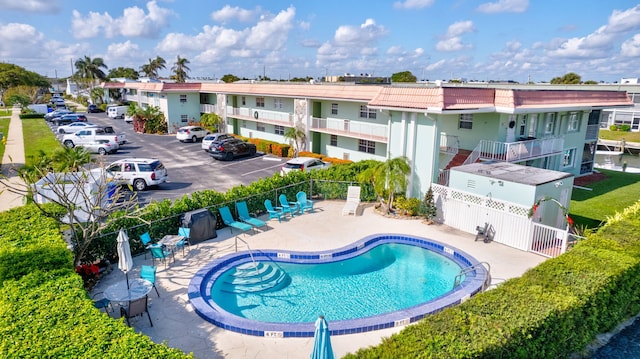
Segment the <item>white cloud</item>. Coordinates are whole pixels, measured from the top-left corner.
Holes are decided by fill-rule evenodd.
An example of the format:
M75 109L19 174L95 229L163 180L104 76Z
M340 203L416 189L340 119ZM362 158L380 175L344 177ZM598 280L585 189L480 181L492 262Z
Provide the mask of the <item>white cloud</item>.
M251 10L243 9L239 7L232 7L229 5L225 5L222 9L215 11L211 14L211 18L215 21L225 23L230 21L235 20L242 22L250 22L254 20L257 13L260 12L259 7L255 10Z
M478 6L477 11L484 13L503 13L507 12L516 13L521 13L526 11L529 5L529 0L499 0L495 2L484 3Z
M379 38L387 33L386 29L382 26L378 26L373 19L366 19L364 23L360 25L360 27L344 25L339 27L336 31L334 37L335 43L343 46L360 45L369 44L378 40Z
M25 57L34 55L38 52L43 51L39 48L44 44L44 36L42 33L38 32L36 28L28 24L14 23L10 23L5 25L0 25L0 55L2 58L21 57Z
M295 17L295 8L289 6L289 8L281 12L273 18L263 17L251 30L246 40L246 45L250 48L277 50L283 48L286 44L288 38L289 32L293 26L293 21Z
M435 0L407 0L403 1L398 1L393 4L394 8L403 9L416 9L428 7L432 6L434 4Z
M633 57L637 58L640 57L640 34L636 34L630 39L622 43L621 48L621 55L627 57Z
M27 12L32 13L40 13L59 12L61 7L58 0L0 0L0 8L4 10L14 10Z
M151 0L146 5L148 13L136 6L123 9L123 16L118 18L114 18L106 12L102 14L95 12L91 12L87 15L83 15L75 9L72 14L72 32L74 37L79 38L90 38L97 37L102 31L105 37L110 38L121 35L121 36L151 38L156 38L164 27L168 26L170 16L174 14L171 10L164 8L158 6L155 0Z
M469 48L473 46L463 43L461 36L467 33L474 32L476 31L472 21L459 21L449 26L446 34L442 36L442 40L438 41L436 45L436 50L441 51L448 52L457 51Z
M140 57L139 55L141 51L138 45L133 43L128 39L125 43L113 43L108 45L106 58L111 59L117 60L123 58L133 58Z

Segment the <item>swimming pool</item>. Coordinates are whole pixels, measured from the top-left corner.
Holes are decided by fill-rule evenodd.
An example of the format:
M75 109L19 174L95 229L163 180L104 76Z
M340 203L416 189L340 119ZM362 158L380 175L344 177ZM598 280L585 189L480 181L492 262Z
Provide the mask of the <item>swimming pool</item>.
M236 253L222 257L199 270L189 285L189 299L197 313L206 320L225 329L251 335L274 337L311 337L314 333L314 322L318 314L324 314L329 321L332 335L356 333L409 324L449 306L456 305L482 290L488 275L486 269L469 255L456 249L426 238L396 234L380 234L366 237L346 247L319 253L308 253L278 250L267 250ZM370 279L368 283L340 283L339 287L345 286L348 291L373 291L374 300L358 302L359 296L345 296L344 300L329 299L326 303L297 303L303 291L301 287L290 285L289 273L296 276L294 266L305 272L310 264L322 264L317 267L327 267L329 272L338 270L340 279L344 281L344 271L353 271L357 280ZM406 267L396 268L396 258L400 263L406 255L419 263L434 262L434 266L420 265L413 271ZM251 273L258 272L264 277L272 278L269 283L261 284L270 288L256 288L248 284ZM330 295L332 285L330 276L319 280L317 276L309 280L309 286L329 287L325 294ZM391 297L403 297L399 300L385 296L385 291L394 282L399 283L397 290L402 294ZM454 277L464 269L472 266L476 269L461 276L463 282L452 291ZM411 282L422 282L425 277L435 286L405 286ZM354 312L343 314L343 308L356 307ZM436 278L434 272L446 272L445 277ZM254 268L251 256L257 262L261 262L259 269ZM351 261L360 261L358 265L350 265ZM427 287L434 292L422 293ZM293 307L287 306L287 302L294 302ZM432 261L434 255L441 258ZM301 280L296 277L296 284ZM415 262L409 266L416 267Z

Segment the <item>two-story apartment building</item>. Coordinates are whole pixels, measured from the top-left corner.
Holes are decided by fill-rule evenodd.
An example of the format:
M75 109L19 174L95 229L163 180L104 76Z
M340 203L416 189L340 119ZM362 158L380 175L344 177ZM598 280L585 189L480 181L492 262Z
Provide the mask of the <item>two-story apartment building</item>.
M103 84L104 89L122 89L126 91L125 99L143 106L157 106L166 116L170 133L207 112L217 113L225 119L228 132L248 137L257 137L274 141L287 142L284 136L286 129L299 123L307 133L307 149L328 156L353 160L372 159L382 160L405 155L412 165L410 195L420 197L433 182L446 183L446 169L466 159L467 163L485 160L502 161L566 172L578 176L591 173L602 109L631 106L632 102L624 91L537 88L528 90L526 86L507 88L451 86L419 86L411 87L332 84L250 83L149 83L125 82Z

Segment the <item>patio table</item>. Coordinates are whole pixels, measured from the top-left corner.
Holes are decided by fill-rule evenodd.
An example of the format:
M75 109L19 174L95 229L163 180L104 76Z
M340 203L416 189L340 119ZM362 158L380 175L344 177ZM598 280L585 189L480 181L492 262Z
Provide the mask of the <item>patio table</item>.
M186 237L179 235L168 234L170 235L165 235L162 239L158 241L158 244L163 245L171 249L172 253L175 255L176 244L185 238Z
M129 280L129 284L127 289L127 280L121 281L108 287L104 292L104 297L113 302L119 302L121 303L133 301L141 298L147 295L153 289L153 284L145 279L136 278Z

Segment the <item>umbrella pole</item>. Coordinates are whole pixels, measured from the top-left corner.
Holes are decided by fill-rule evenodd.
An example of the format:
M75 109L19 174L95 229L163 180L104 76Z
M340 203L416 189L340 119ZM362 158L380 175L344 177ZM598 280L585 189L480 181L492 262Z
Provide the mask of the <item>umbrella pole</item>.
M130 289L129 284L128 275L128 271L126 271L125 274L127 286L127 290L129 290Z

